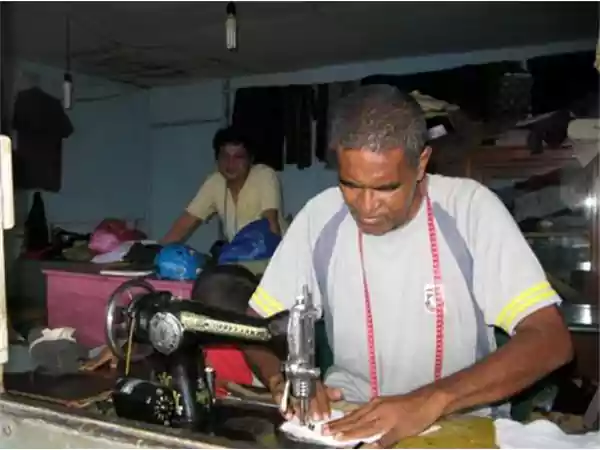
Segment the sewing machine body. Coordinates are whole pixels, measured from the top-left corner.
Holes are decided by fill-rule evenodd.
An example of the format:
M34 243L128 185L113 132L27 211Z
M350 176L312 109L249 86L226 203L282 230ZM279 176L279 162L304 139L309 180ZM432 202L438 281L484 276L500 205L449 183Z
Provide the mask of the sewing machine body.
M153 352L145 357L152 370L147 379L125 376L119 379L112 396L113 406L118 417L176 428L182 428L235 439L235 435L256 435L256 429L270 428L288 448L295 446L277 431L283 419L278 406L239 398L216 398L214 372L205 363L203 346L230 343L260 345L275 349L284 347L294 341L295 351L287 359L285 372L292 387L302 383L306 395L312 394L311 381L315 372L311 366L314 362L314 338L310 338L308 344L303 343L311 329L311 324L303 325L302 315L297 312L286 312L268 319L247 316L208 307L197 302L175 298L171 293L155 291L151 286L139 279L122 285L110 298L107 310L107 338L112 351L122 360L121 365L133 356L132 345L150 346ZM132 285L147 291L131 297L129 303L119 311L115 306L116 294L126 292ZM127 325L129 342L123 349L114 333L119 312ZM290 325L290 314L295 316L296 325ZM292 340L287 333L291 330L294 334Z

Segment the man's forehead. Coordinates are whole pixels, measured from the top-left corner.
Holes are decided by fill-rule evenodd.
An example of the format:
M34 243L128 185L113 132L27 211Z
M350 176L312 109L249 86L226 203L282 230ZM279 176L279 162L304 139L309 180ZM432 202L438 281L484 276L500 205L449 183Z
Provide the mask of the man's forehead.
M221 148L221 152L232 155L245 154L246 150L244 146L240 144L226 144Z
M352 165L398 165L402 165L406 159L405 152L402 148L391 149L383 151L373 151L369 149L341 149L338 151L338 155L343 161Z
M359 187L368 187L374 189L387 189L402 184L404 179L408 176L408 170L407 166L403 161L402 151L390 151L388 156L387 152L373 152L369 150L342 151L340 155L339 176L341 184L351 185Z

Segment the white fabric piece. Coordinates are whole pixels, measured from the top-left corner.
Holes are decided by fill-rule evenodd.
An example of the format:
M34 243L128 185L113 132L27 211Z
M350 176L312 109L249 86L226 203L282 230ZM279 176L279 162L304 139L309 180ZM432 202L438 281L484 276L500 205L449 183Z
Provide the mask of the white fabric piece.
M581 118L572 120L569 124L567 133L569 138L575 140L588 140L597 142L600 138L600 120L597 118Z
M590 432L585 434L571 435L564 432L555 424L547 420L537 420L528 424L523 424L512 420L504 419L497 419L495 422L496 438L496 445L502 449L524 448L533 449L565 449L569 448L578 449L600 449L600 431Z
M454 111L459 110L459 107L442 100L437 99L431 96L427 95L416 90L409 93L419 104L425 113L444 111L445 112L450 111Z
M101 270L100 275L104 276L127 277L142 277L147 276L155 272L151 270L128 270L126 269L120 270L114 269L116 270Z
M96 255L91 261L92 263L99 264L103 264L117 262L121 262L135 243L139 242L144 245L149 245L156 244L156 241L152 240L142 240L140 241L126 241L122 243L113 251L102 254Z
M382 437L379 435L348 441L341 442L336 440L333 436L323 436L322 431L323 425L329 421L319 421L312 422L313 429L301 425L297 417L294 418L282 424L280 430L292 438L303 442L321 444L331 447L336 447L340 448L351 447L361 442L368 443L373 443ZM344 412L339 410L332 410L331 416L330 420L336 420L344 417Z
M75 329L70 327L66 327L62 328L49 329L47 328L42 330L42 336L34 340L30 345L30 349L34 347L37 344L44 341L51 341L63 339L73 342L77 342L74 336Z
M587 166L600 152L600 120L595 118L586 118L582 119L575 119L569 123L568 132L568 136L571 141L575 155L582 167Z
M348 441L339 441L331 436L324 436L322 433L323 426L329 421L324 421L312 422L313 428L311 429L306 426L300 425L298 418L294 418L281 424L280 430L294 440L310 443L324 445L328 447L345 448L353 447L360 443L368 444L378 441L382 436L381 434ZM342 418L345 414L342 410L332 410L330 421ZM434 425L422 433L422 435L438 430L441 427Z

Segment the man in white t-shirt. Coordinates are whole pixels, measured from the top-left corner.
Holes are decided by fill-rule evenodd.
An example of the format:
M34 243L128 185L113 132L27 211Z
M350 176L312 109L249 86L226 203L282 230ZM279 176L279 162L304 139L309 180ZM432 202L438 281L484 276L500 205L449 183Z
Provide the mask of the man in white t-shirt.
M311 199L294 220L269 265L250 303L253 312L268 317L292 306L303 285L307 285L324 316L334 361L310 408L317 419L330 412L329 402L342 398L365 405L344 418L329 424L328 432L345 440L383 434L380 445L386 447L406 436L418 434L443 416L468 409L481 409L509 398L572 359L570 335L556 306L560 300L509 212L492 192L474 180L425 174L431 151L426 145L427 128L423 114L417 103L390 86L365 86L341 102L333 119L330 147L338 152L339 187L331 188ZM252 349L246 353L277 401L284 385L278 358L264 350ZM494 325L511 335L510 342L497 351L491 331Z

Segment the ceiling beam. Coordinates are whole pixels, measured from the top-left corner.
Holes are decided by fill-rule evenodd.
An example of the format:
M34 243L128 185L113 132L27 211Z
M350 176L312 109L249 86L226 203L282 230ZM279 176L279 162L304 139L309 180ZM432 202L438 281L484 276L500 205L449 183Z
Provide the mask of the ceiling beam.
M578 40L580 41L559 42L550 44L496 49L484 50L461 53L453 53L389 59L332 65L298 71L256 75L231 78L231 84L232 88L252 86L267 86L297 84L313 84L356 80L375 74L403 75L444 70L469 65L484 64L502 61L521 61L537 57L555 54L564 54L585 51L593 51L596 47L597 41L591 40Z

